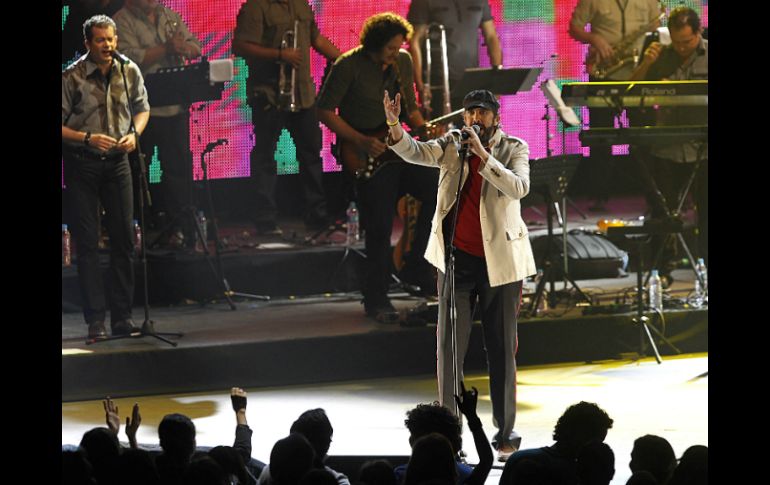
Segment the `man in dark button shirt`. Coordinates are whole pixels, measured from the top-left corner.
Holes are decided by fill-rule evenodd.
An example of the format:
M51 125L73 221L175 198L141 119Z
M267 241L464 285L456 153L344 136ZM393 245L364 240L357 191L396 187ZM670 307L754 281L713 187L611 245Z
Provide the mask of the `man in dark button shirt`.
M437 50L431 53L431 83L433 87L442 86L444 74L448 75L450 87L450 102L452 110L462 107L463 93L454 92L467 68L479 67L478 31L481 30L491 65L497 67L502 66L502 54L500 42L495 27L488 0L413 0L409 7L407 18L414 26L414 34L410 41L410 52L413 57L415 82L422 106L431 112L431 117L443 115L444 92L439 90L434 91L425 86L423 72L428 59L424 56L425 42L431 24L436 23L444 26L446 34L448 73L442 73L441 60ZM440 44L432 39L432 47L436 47ZM434 100L432 92L436 95Z
M137 134L130 131L131 121L128 103L132 105L134 129L140 135L149 120L149 106L141 72L133 61L121 66L114 56L118 38L114 21L107 16L97 15L87 20L83 27L87 53L62 72L62 138L66 188L75 212L75 220L72 226L77 249L78 274L82 293L85 320L89 326L88 335L91 339L104 338L106 334L104 323L106 311L104 289L98 255L99 217L99 201L106 212L106 226L110 239L109 297L112 335L122 335L136 332L131 316L134 287L133 258L133 199L131 173L127 155L136 148ZM122 68L126 71L127 89L121 73Z
M652 42L645 52L643 60L634 72L631 79L655 81L708 80L708 40L703 38L700 20L696 12L689 7L678 7L670 12L668 23L672 43L664 47L658 42ZM660 143L652 148L645 160L649 165L659 189L664 196L669 210L675 210L678 203L679 195L697 162L698 168L693 189L698 221L698 254L708 266L708 143L691 141L682 143ZM708 106L703 106L661 107L657 112L657 125L662 126L691 125L708 125ZM678 258L670 244L664 251L661 272L667 283L671 282L670 272L673 267L672 261ZM653 217L662 217L666 212L657 204L653 204Z
M360 37L361 45L343 54L335 63L319 94L318 105L319 119L337 134L338 143L346 144L365 159L369 156L376 158L386 153L387 146L384 141L387 129L382 99L382 91L401 92L407 121L412 128L422 127L425 122L417 107L413 85L411 55L400 48L412 33L412 27L404 18L389 12L375 15L365 21ZM422 257L428 240L431 215L435 208L437 174L430 169L397 162L384 165L369 179L360 179L357 185L358 197L362 212L362 225L366 232L367 271L362 291L366 314L383 323L395 321L398 316L387 295L391 274L390 240L396 204L399 197L407 192L422 202L410 258L405 264L412 267L415 282L425 292L435 292L434 272ZM350 162L342 157L342 164ZM398 159L391 154L389 159Z
M314 107L315 97L315 85L310 74L310 46L327 58L334 61L341 52L318 30L311 7L306 0L247 0L239 10L233 41L233 53L246 59L249 69L247 89L256 143L251 153L251 177L255 186L254 210L253 215L258 234L281 235L282 231L276 224L277 208L274 196L277 168L274 156L278 139L284 127L290 131L296 147L306 207L305 224L311 232L326 227L328 220L325 195L322 184L321 133ZM279 102L279 70L289 66L294 69L296 78L294 93L297 111L293 112ZM297 49L293 48L293 42L285 48L281 47L286 32L295 30ZM286 68L285 75L290 77L290 70Z

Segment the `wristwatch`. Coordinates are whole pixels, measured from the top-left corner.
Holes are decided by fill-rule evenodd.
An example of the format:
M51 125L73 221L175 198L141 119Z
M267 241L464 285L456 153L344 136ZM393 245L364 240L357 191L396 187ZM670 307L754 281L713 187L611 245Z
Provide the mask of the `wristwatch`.
M87 131L83 141L86 146L89 146L90 144L91 132L89 131Z

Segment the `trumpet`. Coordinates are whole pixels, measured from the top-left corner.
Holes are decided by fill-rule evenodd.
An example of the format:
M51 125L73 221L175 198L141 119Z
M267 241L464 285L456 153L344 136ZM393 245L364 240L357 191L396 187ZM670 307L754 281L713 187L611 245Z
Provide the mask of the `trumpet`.
M424 87L425 91L429 93L431 89L441 89L443 94L442 115L450 114L451 110L447 46L445 27L441 24L435 23L431 23L428 27L426 38L426 69ZM432 54L433 46L431 37L435 35L438 36L440 45L442 74L442 83L441 87L432 87L431 82L432 60Z
M296 101L296 69L288 62L282 62L279 69L279 86L278 109L283 111L298 112L299 108ZM294 20L294 30L287 30L283 35L281 45L281 49L285 49L291 46L295 50L298 45L298 34L299 20Z

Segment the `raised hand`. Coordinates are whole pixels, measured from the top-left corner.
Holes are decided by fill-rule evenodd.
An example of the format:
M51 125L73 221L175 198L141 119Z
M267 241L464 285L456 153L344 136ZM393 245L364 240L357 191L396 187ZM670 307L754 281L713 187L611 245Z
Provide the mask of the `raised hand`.
M470 391L465 389L464 382L460 381L461 389L461 396L454 395L454 397L459 409L463 415L470 420L477 417L476 411L478 398L478 390L473 386Z
M231 400L234 412L245 411L247 406L247 394L242 388L233 387L231 390Z
M398 122L401 109L401 97L400 93L397 93L393 101L390 100L389 93L385 89L383 103L386 116L386 121L391 124Z
M119 416L118 407L111 399L109 396L103 401L103 405L105 412L105 418L107 426L110 430L117 435L119 432L120 424L120 420Z
M135 403L132 409L132 415L126 417L126 426L125 431L128 438L130 444L132 448L137 448L136 434L141 423L141 416L139 411L139 407L138 403Z
M233 409L236 414L236 422L240 425L247 425L246 411L247 403L247 392L240 388L234 387L231 390L231 400Z

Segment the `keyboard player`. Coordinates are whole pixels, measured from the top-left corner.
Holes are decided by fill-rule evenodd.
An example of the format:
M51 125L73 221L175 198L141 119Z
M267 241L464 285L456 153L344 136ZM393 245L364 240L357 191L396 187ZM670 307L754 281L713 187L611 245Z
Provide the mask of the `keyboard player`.
M708 41L702 37L700 18L693 9L686 7L677 7L669 14L668 23L672 44L664 46L654 41L645 52L642 61L632 74L631 80L647 80L651 81L668 80L676 81L687 80L708 80ZM708 142L659 143L653 146L645 159L660 190L663 194L670 210L676 208L680 192L695 166L695 162L700 162L694 183L693 192L698 218L698 256L703 257L708 266ZM659 108L655 115L658 126L685 125L708 125L708 106L672 106ZM676 257L675 248L666 248L663 255L661 273L670 279L671 261ZM652 204L652 217L664 215L662 208Z

